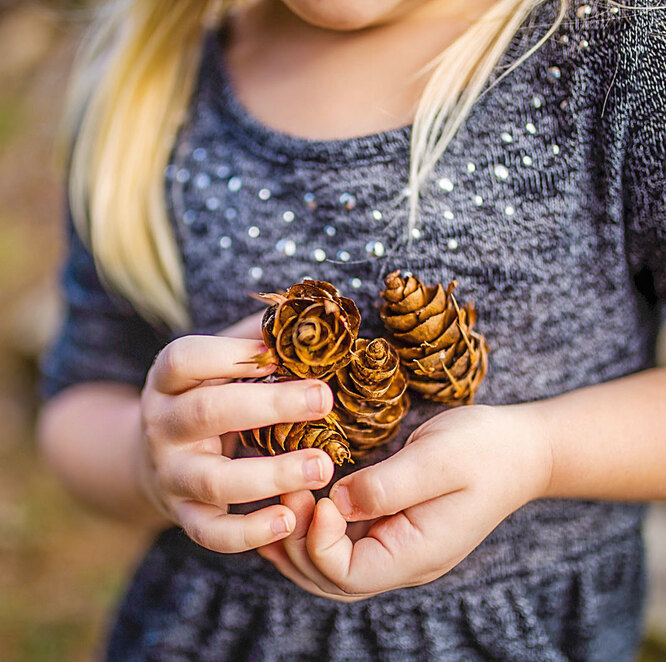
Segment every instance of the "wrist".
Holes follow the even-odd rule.
[[[506,409],[511,410],[513,423],[511,432],[519,441],[518,453],[528,460],[527,466],[520,469],[528,472],[529,481],[526,493],[525,503],[536,499],[547,498],[551,496],[554,466],[554,454],[553,443],[546,417],[540,402],[532,402],[506,406]]]

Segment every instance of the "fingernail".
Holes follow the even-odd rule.
[[[350,500],[348,489],[344,486],[339,486],[330,497],[342,515],[349,518],[353,513],[353,507]]]
[[[271,528],[272,532],[276,535],[281,535],[287,533],[291,530],[291,526],[288,520],[285,516],[281,516],[271,521]]]
[[[316,413],[324,413],[325,409],[325,386],[321,385],[314,385],[307,388],[306,393],[306,402],[309,409]]]
[[[306,461],[303,466],[303,474],[307,481],[312,482],[320,482],[324,480],[324,469],[322,463],[319,458],[313,458]]]

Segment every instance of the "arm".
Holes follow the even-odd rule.
[[[137,475],[140,420],[140,398],[138,390],[129,386],[107,382],[81,384],[67,389],[48,402],[41,413],[38,429],[38,438],[44,458],[73,496],[95,509],[112,517],[151,528],[161,528],[169,523],[165,516],[158,511],[138,487]]]
[[[283,500],[297,515],[296,530],[288,539],[260,550],[289,578],[314,593],[342,601],[356,600],[392,589],[425,583],[445,574],[473,550],[502,520],[530,500],[547,497],[562,497],[623,500],[666,499],[666,369],[655,369],[539,402],[497,407],[475,406],[449,410],[429,420],[413,434],[408,445],[391,458],[339,480],[331,491],[331,499],[322,499],[316,506],[308,494],[289,495]],[[371,522],[365,536],[353,542],[348,535],[347,522]]]
[[[659,368],[577,391],[549,400],[522,406],[531,409],[540,421],[539,427],[552,453],[552,467],[549,483],[542,496],[619,500],[647,500],[666,499],[666,368]]]

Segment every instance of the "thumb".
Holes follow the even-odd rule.
[[[451,470],[446,468],[446,462],[441,449],[441,443],[430,443],[425,439],[420,439],[402,449],[391,457],[377,464],[363,469],[341,479],[331,488],[330,498],[347,521],[367,520],[392,515],[405,509],[463,487],[459,477],[451,475]]]

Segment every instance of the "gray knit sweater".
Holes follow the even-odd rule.
[[[206,44],[199,85],[166,174],[166,197],[182,255],[194,332],[212,333],[258,309],[249,292],[280,290],[305,277],[329,280],[360,304],[365,334],[380,332],[376,305],[383,276],[398,268],[434,282],[458,278],[461,300],[473,299],[479,311],[478,326],[492,345],[489,373],[477,397],[480,403],[501,404],[545,398],[651,367],[660,304],[666,297],[666,140],[666,17],[647,0],[639,0],[637,10],[615,10],[605,3],[574,4],[563,26],[545,46],[481,98],[422,191],[420,223],[410,243],[404,237],[410,128],[350,140],[310,141],[278,133],[257,122],[239,103],[225,69],[220,35],[212,35]],[[275,660],[616,661],[631,661],[639,637],[644,573],[640,528],[643,509],[637,505],[558,500],[532,502],[502,523],[478,549],[447,575],[425,586],[396,591],[348,606],[313,597],[292,584],[254,553],[229,556],[202,550],[175,528],[161,535],[136,573],[110,637],[108,660]],[[169,340],[168,334],[141,321],[128,304],[106,294],[96,277],[90,256],[74,235],[63,281],[70,309],[62,333],[43,363],[47,396],[78,382],[104,379],[141,385],[154,354]],[[515,38],[504,61],[512,62],[552,24],[556,2],[546,0]],[[396,448],[413,428],[439,410],[417,399]]]

